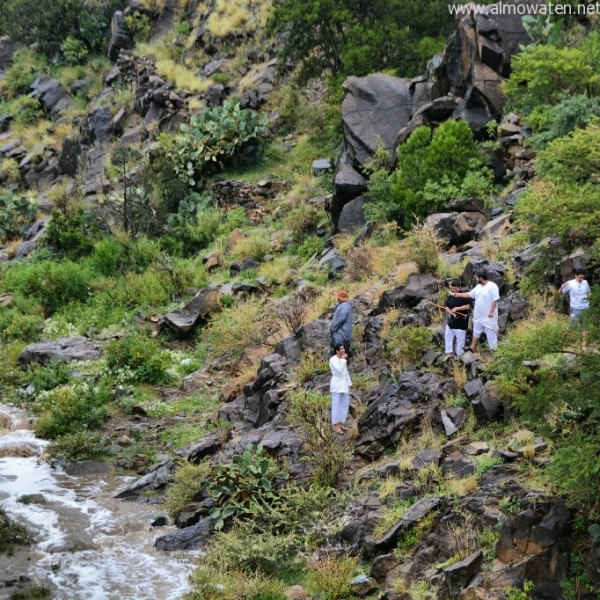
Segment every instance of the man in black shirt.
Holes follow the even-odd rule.
[[[471,299],[457,298],[450,295],[446,301],[445,306],[445,310],[447,314],[447,322],[445,332],[445,361],[453,357],[453,346],[454,338],[456,338],[456,356],[461,356],[464,352],[465,338],[468,325],[468,311],[471,309],[473,301]],[[450,288],[453,293],[459,293],[461,290],[461,282],[457,279],[453,279],[450,284]]]

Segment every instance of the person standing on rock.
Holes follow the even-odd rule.
[[[332,349],[335,349],[342,345],[344,346],[345,352],[349,357],[352,339],[352,311],[349,302],[349,296],[345,290],[340,290],[337,292],[338,306],[333,314],[330,329],[330,344]]]
[[[474,299],[473,324],[473,337],[470,350],[475,352],[482,334],[485,333],[491,351],[495,351],[497,347],[498,317],[498,310],[497,305],[499,298],[499,290],[497,285],[488,279],[487,271],[478,271],[476,275],[479,284],[474,289],[469,292],[461,293],[452,292],[452,296],[456,298],[469,298]]]
[[[447,322],[445,332],[445,360],[448,360],[454,356],[453,349],[454,338],[456,340],[456,356],[460,357],[464,352],[465,339],[468,326],[468,312],[472,307],[473,302],[471,298],[465,299],[455,297],[451,294],[447,299],[445,305],[445,309],[447,316]],[[451,293],[459,293],[461,289],[461,282],[457,279],[453,279],[450,284],[450,289]]]
[[[350,388],[352,384],[347,367],[347,355],[343,344],[340,344],[334,349],[335,353],[329,360],[329,364],[332,375],[330,386],[330,390],[332,398],[332,407],[331,409],[333,429],[339,434],[344,434],[347,430],[345,424],[348,414],[350,399]]]
[[[586,274],[585,269],[577,268],[574,270],[575,275],[574,279],[568,281],[562,284],[559,293],[563,294],[568,293],[569,297],[570,311],[569,309],[570,325],[573,326],[581,322],[582,313],[589,308],[589,297],[591,294],[589,283],[585,280]]]

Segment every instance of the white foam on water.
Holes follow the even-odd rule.
[[[176,555],[154,549],[154,539],[174,528],[150,528],[148,514],[161,508],[114,500],[113,493],[122,487],[124,478],[103,475],[80,477],[69,476],[35,457],[6,457],[0,458],[0,502],[10,516],[30,524],[35,533],[37,557],[32,562],[28,575],[36,580],[50,580],[57,588],[53,595],[56,600],[178,600],[189,588],[188,577],[194,567],[193,560],[199,553],[183,552]],[[24,443],[40,449],[41,455],[47,442],[37,439],[32,431],[24,429],[0,432],[0,443]],[[66,551],[69,539],[84,532],[96,549]],[[0,411],[10,414],[16,427],[27,422],[21,411],[0,404]],[[25,494],[42,494],[47,504],[25,504],[17,500]]]

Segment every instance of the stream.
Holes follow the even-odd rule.
[[[189,589],[188,577],[194,567],[195,554],[191,552],[172,554],[157,551],[154,547],[155,538],[170,531],[172,527],[152,528],[151,523],[160,513],[160,507],[117,500],[112,496],[133,478],[119,477],[101,463],[92,463],[92,473],[70,475],[59,469],[54,469],[41,458],[47,442],[36,438],[30,427],[28,414],[0,403],[0,504],[11,519],[27,525],[36,538],[30,548],[16,549],[13,555],[0,554],[0,600],[8,599],[18,588],[20,578],[51,587],[53,600],[124,600],[128,599],[177,600]],[[19,500],[23,495],[42,494],[27,504]]]

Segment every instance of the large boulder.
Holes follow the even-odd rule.
[[[31,91],[29,96],[40,101],[45,110],[51,117],[55,118],[59,117],[69,108],[74,104],[73,96],[61,85],[59,81],[50,77],[49,75],[43,74],[38,77],[30,87]]]
[[[220,292],[218,287],[212,285],[199,291],[190,302],[187,303],[184,308],[170,312],[164,318],[166,324],[182,336],[187,335],[194,326],[211,314],[220,312],[221,308],[220,301]]]
[[[107,107],[102,107],[94,110],[89,113],[82,128],[86,135],[90,141],[100,145],[109,140],[112,129],[112,122],[113,116],[110,109]]]
[[[113,15],[111,22],[111,37],[108,46],[108,56],[111,61],[116,61],[119,56],[121,49],[129,49],[133,47],[133,39],[128,28],[122,11],[116,11]]]
[[[378,313],[382,313],[391,308],[397,308],[401,306],[413,307],[423,300],[428,298],[438,291],[438,282],[434,275],[430,273],[414,273],[409,276],[407,284],[384,292],[379,302],[378,309]]]
[[[410,80],[399,78],[383,74],[377,73],[358,78],[351,75],[342,85],[346,95],[341,107],[343,125],[347,150],[356,165],[364,166],[371,158],[379,146],[383,146],[390,154],[394,153],[397,133],[410,121],[413,104]]]
[[[24,348],[19,355],[18,359],[20,366],[24,369],[33,362],[45,365],[55,361],[66,362],[81,360],[97,360],[100,356],[100,350],[86,338],[82,337],[62,337],[52,341],[47,341],[31,344]]]
[[[75,177],[79,168],[79,162],[82,150],[81,145],[81,137],[74,135],[63,138],[62,149],[58,159],[58,167],[59,173],[64,174],[70,177]]]
[[[382,390],[379,398],[370,404],[358,421],[358,436],[355,453],[370,460],[374,460],[381,456],[387,447],[397,444],[401,438],[411,435],[418,431],[424,418],[432,415],[437,408],[442,397],[452,394],[456,386],[451,378],[441,378],[437,375],[429,372],[410,371],[399,376],[397,382]]]
[[[368,199],[364,196],[360,196],[345,204],[342,210],[337,223],[337,231],[340,233],[354,233],[367,224],[365,213],[364,206]]]
[[[155,545],[158,550],[169,551],[190,550],[194,550],[202,548],[207,545],[208,539],[214,528],[215,520],[210,517],[205,517],[193,526],[183,528],[156,539]]]

